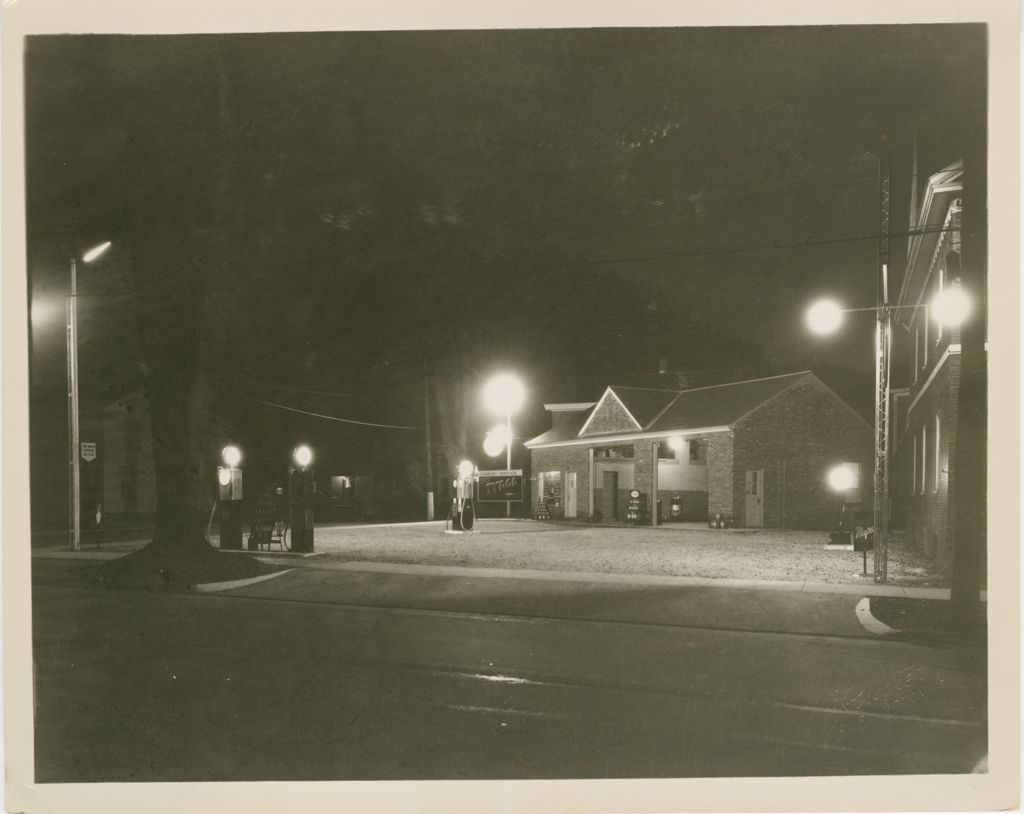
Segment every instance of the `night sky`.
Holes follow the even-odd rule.
[[[736,371],[752,377],[812,368],[863,411],[870,406],[871,318],[852,320],[841,336],[821,341],[804,331],[803,310],[816,297],[828,293],[853,306],[874,305],[877,249],[877,146],[885,133],[892,155],[894,275],[902,273],[915,139],[922,179],[961,157],[966,144],[984,139],[986,34],[983,26],[914,25],[813,28],[645,29],[32,38],[26,54],[30,279],[33,293],[33,387],[62,384],[64,371],[61,307],[68,253],[107,238],[116,243],[107,260],[82,274],[83,387],[102,400],[141,385],[153,369],[135,327],[173,307],[194,323],[188,343],[226,433],[294,419],[297,433],[317,423],[266,403],[373,423],[421,425],[424,371],[452,387],[433,407],[442,414],[494,368],[515,368],[529,384],[533,429],[543,430],[542,402],[596,398],[605,384],[647,383],[663,358],[673,370]],[[332,423],[341,445],[405,433]],[[165,264],[158,276],[140,277],[157,256]]]

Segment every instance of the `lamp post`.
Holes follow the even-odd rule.
[[[843,308],[833,300],[820,300],[807,311],[807,322],[812,331],[819,334],[832,333],[841,326],[844,314],[856,312],[874,312],[876,316],[875,354],[874,472],[873,528],[875,537],[874,560],[874,581],[880,583],[887,582],[887,545],[889,514],[890,412],[891,323],[893,310],[922,307],[917,305],[893,306],[888,303],[887,266],[882,267],[882,303],[873,307]],[[970,301],[955,280],[953,285],[943,290],[934,302],[922,306],[931,312],[930,317],[951,328],[959,327],[970,313]]]
[[[511,417],[513,413],[519,410],[525,399],[525,392],[521,381],[515,376],[509,373],[502,373],[494,376],[486,383],[483,393],[483,399],[486,407],[491,413],[505,416],[506,468],[512,470],[512,455],[511,448],[513,439]],[[506,501],[506,517],[511,517],[511,502]]]
[[[69,437],[69,540],[71,550],[78,551],[80,547],[81,529],[80,490],[80,448],[78,369],[77,310],[77,256],[71,256],[70,261],[70,294],[67,301],[66,312],[66,332],[68,371],[68,415]],[[100,257],[112,244],[108,241],[94,247],[85,252],[82,257],[83,263],[90,263]]]

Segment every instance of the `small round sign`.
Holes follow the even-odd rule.
[[[634,498],[638,498],[640,496],[640,492],[639,491],[634,489],[630,493],[630,497]]]

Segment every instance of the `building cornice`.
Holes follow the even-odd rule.
[[[638,440],[669,438],[674,436],[689,437],[710,433],[730,431],[731,427],[727,425],[675,430],[662,430],[655,432],[624,433],[609,435],[594,435],[562,441],[536,444],[526,443],[525,446],[530,449],[538,449],[571,446],[599,446],[610,443],[627,443]]]

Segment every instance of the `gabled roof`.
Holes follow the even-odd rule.
[[[672,403],[679,395],[681,391],[619,386],[614,385],[610,388],[621,403],[636,420],[641,427],[646,427]]]
[[[810,379],[832,393],[811,371],[801,372],[679,391],[611,386],[606,392],[620,401],[640,425],[638,430],[627,432],[617,431],[579,436],[579,432],[593,414],[579,413],[579,421],[567,422],[526,442],[528,447],[573,443],[592,443],[604,437],[653,436],[696,431],[725,430],[799,382]]]
[[[802,379],[814,376],[808,371],[682,391],[661,415],[645,429],[652,431],[678,431],[715,426],[731,425]]]

